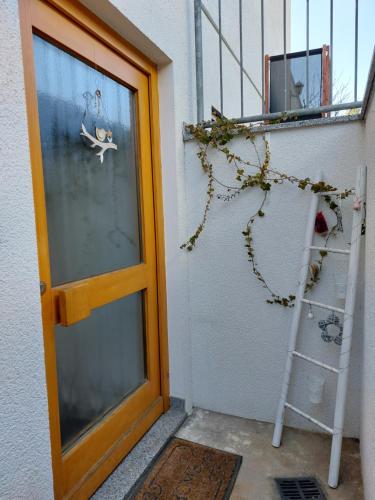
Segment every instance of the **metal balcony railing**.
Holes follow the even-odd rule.
[[[196,91],[197,103],[197,122],[204,122],[204,69],[203,56],[202,15],[206,17],[212,27],[218,35],[219,69],[220,113],[224,115],[223,56],[223,45],[239,67],[238,78],[241,116],[232,118],[238,123],[249,123],[288,117],[330,116],[331,112],[337,112],[345,110],[362,108],[362,101],[358,99],[358,0],[353,0],[355,9],[354,24],[354,59],[353,64],[354,80],[354,101],[337,103],[333,103],[333,62],[334,48],[333,23],[334,17],[333,0],[329,0],[330,4],[329,14],[330,18],[330,45],[322,47],[329,51],[328,73],[329,85],[325,90],[326,100],[319,106],[310,105],[310,60],[314,52],[310,46],[310,0],[304,0],[306,7],[306,33],[304,105],[296,109],[290,109],[287,104],[288,88],[288,59],[295,55],[287,53],[287,0],[279,0],[282,4],[283,42],[283,53],[279,56],[284,62],[283,78],[284,110],[271,113],[267,101],[269,90],[269,65],[265,64],[265,17],[264,0],[260,0],[260,45],[259,62],[261,66],[261,92],[255,84],[251,75],[244,67],[243,20],[243,0],[232,0],[238,3],[239,18],[233,29],[238,30],[239,48],[239,56],[232,48],[223,34],[222,23],[222,0],[217,0],[218,14],[218,24],[214,21],[213,17],[201,0],[194,0],[195,32]],[[244,78],[249,81],[261,101],[261,112],[250,116],[244,116]],[[271,59],[266,54],[266,63]],[[205,126],[210,127],[210,122],[205,122]],[[237,77],[233,77],[235,82]]]

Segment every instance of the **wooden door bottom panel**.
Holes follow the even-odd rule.
[[[75,484],[79,484],[81,480],[108,452],[118,440],[129,429],[133,429],[135,424],[148,410],[160,394],[158,386],[147,381],[121,403],[99,421],[96,426],[84,435],[63,455],[63,463],[64,492],[70,491]]]
[[[99,461],[92,467],[75,487],[69,492],[64,495],[64,500],[87,500],[96,490],[144,435],[153,424],[163,413],[163,399],[160,395],[133,424],[129,430],[122,435]]]

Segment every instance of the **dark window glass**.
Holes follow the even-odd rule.
[[[276,112],[306,108],[317,107],[321,105],[322,60],[321,51],[319,49],[317,54],[315,49],[309,56],[309,97],[307,103],[306,76],[306,52],[301,55],[288,54],[286,68],[287,73],[286,86],[286,110],[284,102],[284,60],[282,56],[277,56],[270,59],[270,112]]]

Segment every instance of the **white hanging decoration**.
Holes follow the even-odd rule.
[[[338,316],[333,312],[329,314],[326,320],[319,320],[318,325],[321,330],[321,337],[323,341],[329,343],[333,341],[337,345],[341,346],[342,342],[343,329],[343,325]],[[335,328],[335,334],[331,331]]]
[[[107,135],[107,131],[103,128],[100,128],[96,127],[96,136],[99,141],[105,141]]]
[[[308,319],[312,319],[314,318],[314,314],[313,313],[311,303],[309,306],[308,318]]]
[[[93,148],[98,147],[102,149],[95,155],[99,156],[101,162],[103,164],[104,154],[108,149],[112,149],[117,150],[117,145],[112,142],[112,132],[101,129],[96,128],[96,134],[98,139],[92,136],[87,130],[83,123],[81,125],[81,131],[80,135],[84,136],[93,143],[89,146]],[[106,138],[108,142],[105,142]]]
[[[360,197],[357,195],[355,195],[355,197],[353,205],[353,209],[357,211],[361,210],[361,208],[362,206]]]
[[[320,375],[313,375],[309,377],[309,400],[311,404],[316,405],[320,405],[323,401],[325,378]]]
[[[109,121],[106,115],[104,103],[102,101],[102,95],[100,90],[97,88],[94,95],[87,91],[83,94],[86,104],[84,114],[82,119],[80,135],[86,137],[91,142],[90,147],[93,148],[99,147],[100,151],[96,153],[103,165],[104,153],[109,149],[117,150],[117,145],[113,141],[113,134],[111,130],[107,130],[104,128],[97,126],[99,120],[107,122]],[[84,124],[86,118],[93,101],[96,111],[96,116],[94,122],[96,138],[90,134]]]

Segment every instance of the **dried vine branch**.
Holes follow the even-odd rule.
[[[249,262],[254,275],[271,296],[266,302],[270,304],[279,304],[285,307],[293,307],[295,299],[294,295],[283,296],[275,292],[266,281],[256,262],[253,241],[252,226],[257,218],[263,218],[265,214],[263,208],[272,185],[279,185],[287,182],[303,190],[309,189],[314,193],[328,193],[322,198],[337,217],[338,206],[331,197],[345,198],[353,191],[348,189],[338,195],[335,194],[336,188],[322,181],[314,182],[308,177],[301,179],[270,167],[270,153],[269,144],[263,134],[264,151],[262,160],[255,142],[255,135],[250,127],[236,124],[229,120],[218,118],[209,130],[204,128],[200,125],[188,127],[190,132],[199,144],[199,150],[197,154],[203,170],[206,174],[208,179],[205,206],[202,219],[196,230],[185,243],[181,244],[181,249],[193,250],[206,225],[209,212],[215,191],[215,183],[225,189],[226,193],[217,193],[217,198],[228,202],[247,190],[258,187],[264,194],[256,212],[249,219],[243,232]],[[209,148],[216,150],[224,155],[229,166],[234,167],[234,185],[229,185],[219,180],[214,174],[214,168],[208,157]],[[243,134],[252,145],[256,153],[257,163],[246,160],[230,151],[227,145],[237,134]],[[319,282],[324,260],[328,252],[321,251],[319,259],[310,266],[311,276],[306,286],[306,291],[310,290]],[[325,242],[325,246],[337,230],[338,222],[327,235]],[[255,168],[256,174],[246,172],[246,167]]]
[[[214,194],[214,181],[216,180],[213,176],[213,166],[208,160],[207,154],[208,144],[204,145],[200,145],[199,151],[197,155],[201,162],[202,167],[208,177],[207,192],[206,191],[207,196],[202,221],[198,226],[194,234],[190,237],[188,241],[181,245],[181,249],[185,248],[189,251],[193,250],[197,240],[204,228],[207,221],[208,214],[210,207]]]

